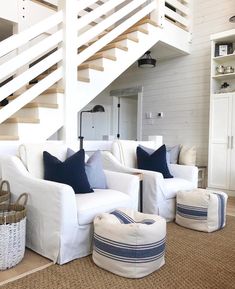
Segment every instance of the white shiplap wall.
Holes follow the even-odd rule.
[[[194,0],[193,7],[193,40],[191,54],[189,55],[158,62],[156,68],[152,69],[138,69],[136,64],[129,69],[111,85],[111,89],[129,87],[140,85],[144,85],[143,114],[143,138],[147,139],[148,135],[163,135],[165,144],[177,144],[179,143],[197,146],[197,160],[198,164],[207,164],[209,123],[210,54],[210,34],[230,29],[235,28],[235,25],[228,22],[229,17],[235,14],[235,0]],[[145,112],[152,112],[155,117],[158,112],[164,112],[164,118],[155,118],[151,121],[145,119]]]

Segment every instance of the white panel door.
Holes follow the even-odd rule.
[[[231,140],[230,143],[230,156],[231,154],[230,163],[230,182],[229,189],[231,190],[235,190],[235,94],[232,98],[232,120],[231,118],[232,124]]]
[[[213,97],[211,110],[210,129],[210,145],[209,160],[208,183],[209,187],[213,187],[218,188],[225,189],[229,187],[229,183],[230,155],[231,127],[232,98],[231,96],[222,95]]]

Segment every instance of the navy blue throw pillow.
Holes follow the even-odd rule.
[[[167,146],[163,145],[162,146],[151,154],[150,154],[140,147],[138,145],[137,150],[137,164],[139,169],[154,171],[162,173],[164,178],[173,178],[169,171],[166,159],[166,147]]]
[[[84,163],[85,154],[84,150],[80,150],[70,157],[63,162],[56,158],[56,157],[45,151],[43,152],[44,172],[44,179],[47,180],[53,181],[70,185],[73,189],[75,193],[88,193],[93,192],[88,181],[85,170],[85,161]]]

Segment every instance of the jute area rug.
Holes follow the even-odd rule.
[[[57,265],[53,265],[41,271],[34,273],[16,281],[7,284],[1,287],[1,289],[46,289],[107,289],[184,289],[230,289],[235,288],[235,217],[228,217],[227,222],[227,226],[222,230],[212,233],[203,233],[183,228],[173,223],[168,224],[167,246],[166,257],[166,264],[159,270],[146,277],[139,279],[128,279],[117,276],[101,269],[94,265],[90,256],[74,261],[62,266]]]

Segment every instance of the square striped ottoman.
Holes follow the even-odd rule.
[[[140,213],[129,209],[121,209],[113,211],[112,213],[104,213],[95,217],[94,224],[94,233],[93,252],[92,257],[95,264],[104,269],[118,275],[129,278],[140,278],[149,274],[158,269],[165,264],[165,259],[166,223],[165,219],[160,216]]]
[[[226,223],[226,213],[227,195],[223,192],[201,189],[196,189],[191,191],[178,191],[176,199],[176,223],[184,227],[200,231],[208,232],[212,232],[220,229],[224,227]]]

